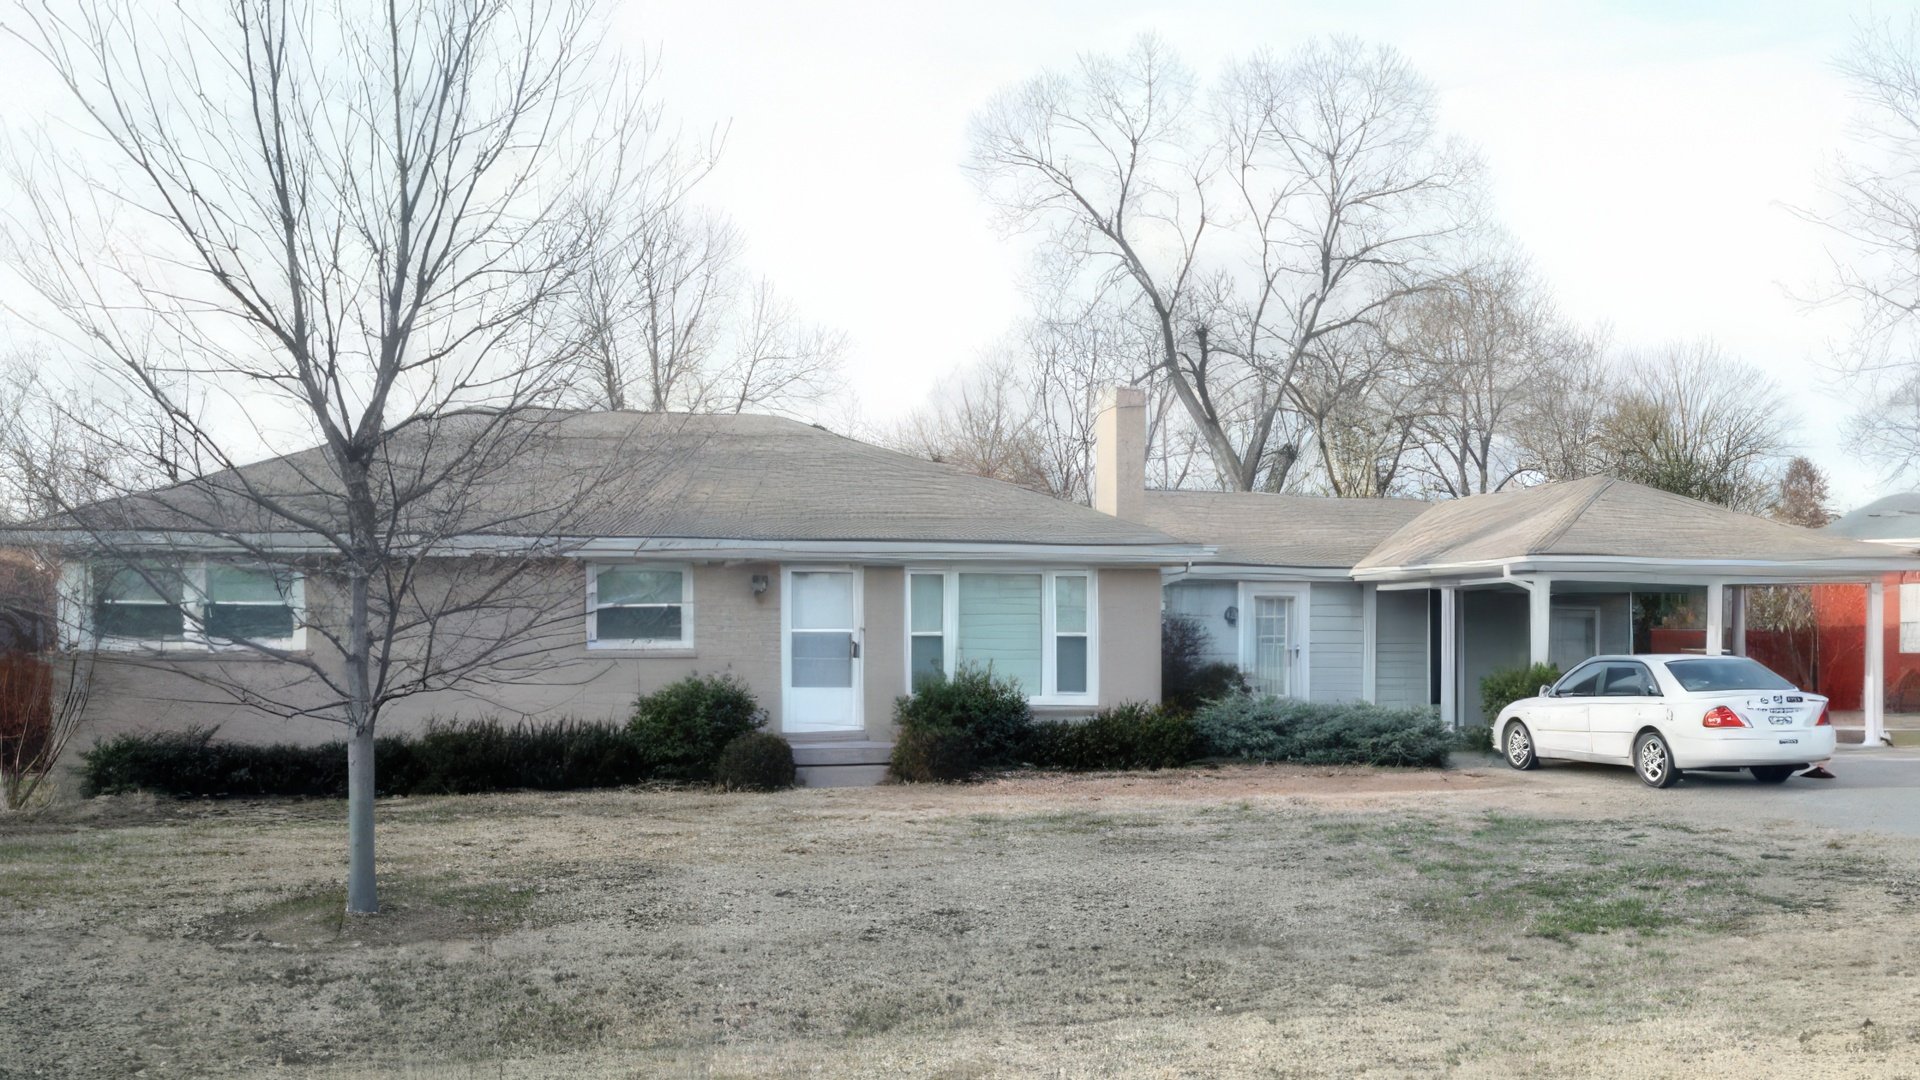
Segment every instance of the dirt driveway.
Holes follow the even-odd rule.
[[[1709,783],[1650,793],[1623,770],[1561,768],[1520,775],[1492,766],[1429,772],[1239,768],[1089,777],[1033,776],[955,788],[836,789],[753,796],[647,791],[397,800],[381,805],[385,915],[352,921],[339,915],[343,809],[336,803],[166,804],[102,799],[36,822],[0,824],[0,927],[10,951],[7,993],[0,994],[0,1076],[1098,1076],[1920,1075],[1920,838],[1870,836],[1770,814],[1751,789]],[[1768,797],[1823,797],[1794,783]]]

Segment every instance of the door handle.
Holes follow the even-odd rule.
[[[850,659],[859,659],[861,654],[861,647],[858,639],[850,637],[849,641],[850,647]]]

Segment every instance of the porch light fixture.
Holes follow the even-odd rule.
[[[1229,625],[1236,625],[1239,613],[1236,605],[1229,605],[1225,610],[1223,614],[1224,621]]]
[[[752,593],[757,596],[766,592],[769,587],[769,576],[766,574],[753,574],[750,579]]]

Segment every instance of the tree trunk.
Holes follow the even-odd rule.
[[[349,863],[347,891],[347,913],[352,914],[377,914],[378,906],[375,875],[374,804],[375,780],[375,741],[371,727],[355,731],[348,745]]]

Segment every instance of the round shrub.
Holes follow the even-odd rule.
[[[895,719],[897,729],[956,732],[971,740],[973,757],[979,767],[1005,767],[1018,762],[1033,720],[1026,695],[1014,680],[997,678],[987,669],[970,666],[961,668],[949,678],[924,680],[916,686],[914,695],[896,700]]]
[[[791,747],[785,739],[768,732],[753,732],[735,737],[722,749],[714,769],[715,783],[725,791],[774,791],[792,787],[795,781],[796,769]]]
[[[891,760],[891,773],[894,779],[903,782],[955,782],[967,779],[977,768],[977,759],[973,740],[965,734],[956,730],[920,727],[902,729],[897,733]]]
[[[668,779],[709,780],[722,749],[734,739],[759,729],[767,718],[746,686],[731,675],[709,676],[694,675],[671,683],[637,700],[630,728],[657,775]]]

